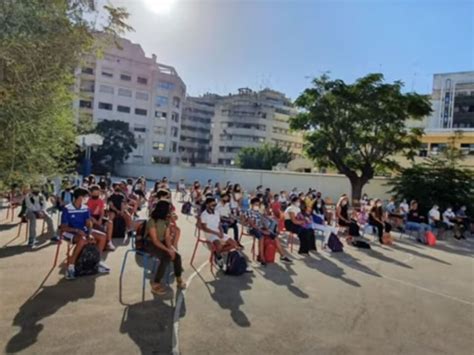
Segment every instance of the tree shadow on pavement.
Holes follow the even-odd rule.
[[[383,262],[391,263],[408,269],[413,269],[413,267],[409,265],[390,257],[388,257],[382,253],[373,249],[369,250],[365,253],[369,256],[379,260]]]
[[[17,239],[16,237],[12,240],[6,243],[0,250],[0,259],[9,257],[25,253],[33,252],[37,252],[51,245],[57,245],[50,242],[48,235],[45,234],[37,237],[37,246],[33,249],[25,244],[20,245],[8,246],[13,240]]]
[[[415,250],[409,249],[401,246],[397,244],[395,244],[391,247],[395,250],[396,250],[410,254],[414,256],[434,261],[447,265],[451,265],[451,263],[445,261],[429,255],[421,253]]]
[[[304,299],[309,298],[309,295],[307,294],[298,287],[294,285],[294,281],[291,275],[296,275],[291,265],[286,264],[286,270],[280,265],[276,263],[271,263],[273,264],[269,264],[265,267],[260,268],[262,276],[267,279],[280,286],[286,286],[290,292],[296,296]]]
[[[451,240],[447,240],[436,244],[432,249],[440,250],[449,253],[456,254],[464,256],[474,256],[474,245],[471,240],[457,240],[453,239]]]
[[[302,260],[307,267],[315,269],[320,272],[326,275],[334,278],[339,279],[349,285],[356,287],[362,287],[359,283],[345,276],[345,272],[343,268],[340,267],[336,264],[323,256],[319,253],[319,259],[314,258],[306,257]]]
[[[44,327],[40,320],[53,315],[69,303],[78,301],[80,299],[85,299],[93,297],[95,289],[95,281],[98,275],[88,277],[80,278],[72,282],[62,279],[55,285],[43,287],[39,292],[37,292],[21,306],[13,321],[13,326],[21,327],[20,331],[9,340],[5,348],[6,353],[20,352],[28,348],[36,342],[40,333]]]
[[[208,283],[214,290],[211,294],[212,298],[218,303],[221,308],[230,310],[230,314],[234,322],[241,327],[250,327],[251,323],[245,313],[239,308],[245,303],[240,292],[251,289],[251,285],[253,281],[254,275],[251,273],[246,273],[238,277],[226,276],[220,277]]]
[[[166,303],[164,299],[154,295],[154,299],[136,303],[125,307],[120,327],[120,333],[128,335],[135,343],[139,348],[141,354],[170,354],[172,350],[172,339],[173,323],[174,307]]]

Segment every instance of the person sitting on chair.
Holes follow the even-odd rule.
[[[63,238],[76,245],[72,254],[68,257],[66,273],[66,279],[70,280],[75,279],[75,264],[83,248],[90,243],[96,244],[100,254],[103,251],[106,243],[106,237],[104,233],[93,229],[93,222],[87,205],[83,204],[84,200],[89,194],[88,190],[80,187],[74,190],[73,196],[74,200],[64,208],[61,218],[60,230],[62,233]],[[99,273],[106,273],[110,272],[110,268],[101,261],[99,264]]]
[[[370,209],[369,218],[369,225],[376,227],[380,244],[384,244],[382,237],[383,237],[384,233],[390,233],[391,229],[392,229],[391,224],[385,221],[383,209],[382,205],[382,201],[376,198],[374,206]]]
[[[291,204],[284,212],[285,223],[285,227],[287,231],[297,234],[300,241],[300,247],[298,253],[302,255],[308,255],[309,251],[316,250],[314,231],[310,228],[306,228],[307,222],[303,219],[301,217],[300,200],[298,196],[294,195],[290,200]]]
[[[183,270],[181,257],[174,246],[172,240],[169,220],[169,216],[171,212],[171,205],[169,201],[161,200],[157,203],[148,220],[146,225],[145,242],[145,251],[159,259],[159,265],[153,281],[151,283],[152,293],[159,295],[166,293],[166,289],[161,285],[161,281],[170,262],[172,262],[174,267],[174,273],[176,277],[177,287],[181,289],[186,288],[186,284],[182,277]]]
[[[237,223],[237,220],[231,211],[230,204],[230,196],[227,192],[221,195],[221,198],[217,205],[216,210],[220,217],[222,226],[224,233],[227,233],[229,229],[233,229],[234,239],[242,248],[239,242],[239,231]]]
[[[425,221],[424,217],[419,215],[418,208],[418,204],[416,200],[412,200],[410,204],[410,208],[407,215],[406,229],[410,230],[414,230],[421,234],[417,240],[422,243],[424,243],[424,236],[426,232],[431,230],[430,226],[423,221]]]
[[[47,205],[47,201],[45,197],[40,193],[40,186],[33,186],[31,192],[27,194],[25,198],[26,214],[25,213],[26,218],[29,222],[29,233],[28,246],[33,248],[36,247],[36,223],[37,219],[42,219],[46,222],[47,226],[47,233],[54,236],[50,239],[56,241],[58,237],[54,235],[54,227],[52,219],[50,215],[46,212]]]
[[[100,197],[101,193],[101,189],[99,185],[92,185],[89,190],[90,192],[90,197],[87,202],[93,224],[93,229],[106,233],[107,239],[107,244],[106,246],[107,250],[113,251],[116,249],[112,241],[113,231],[113,225],[112,220],[104,218],[105,212],[105,203]]]
[[[220,219],[219,213],[215,211],[217,205],[216,200],[212,197],[207,197],[204,205],[205,209],[201,214],[198,221],[198,226],[204,233],[209,243],[212,243],[215,249],[215,257],[217,265],[222,269],[224,265],[222,255],[223,252],[229,251],[232,249],[240,249],[239,245],[226,234],[224,233]]]
[[[442,214],[443,222],[447,227],[449,229],[455,230],[454,231],[454,237],[457,239],[462,239],[462,233],[461,229],[462,229],[458,219],[457,219],[455,214],[451,206],[448,206],[448,207],[444,213]]]

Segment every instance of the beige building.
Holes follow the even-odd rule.
[[[297,113],[290,100],[281,93],[267,89],[257,92],[245,88],[239,90],[237,94],[226,96],[217,102],[212,125],[212,141],[211,164],[228,166],[235,164],[238,153],[243,147],[257,147],[265,143],[275,144],[291,150],[295,157],[300,157],[302,153],[303,138],[301,133],[289,131],[289,118]]]
[[[119,46],[112,45],[104,50],[103,56],[99,58],[92,56],[86,57],[85,64],[76,73],[76,82],[75,91],[79,95],[74,105],[78,121],[95,123],[105,120],[120,120],[128,123],[130,131],[134,133],[136,139],[137,147],[130,155],[127,163],[135,163],[148,164],[154,163],[167,164],[177,164],[179,160],[179,146],[182,106],[186,93],[186,86],[173,67],[158,63],[156,55],[147,57],[140,45],[125,39],[119,39]]]

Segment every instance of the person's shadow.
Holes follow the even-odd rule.
[[[358,282],[347,277],[343,268],[340,267],[335,263],[326,258],[321,254],[319,254],[319,259],[307,257],[302,260],[307,267],[315,269],[320,272],[330,277],[334,278],[339,279],[344,282],[351,286],[358,287],[362,287]]]
[[[124,310],[120,327],[120,333],[128,335],[138,346],[141,354],[170,354],[172,350],[172,341],[173,323],[174,307],[164,302],[163,297],[154,296],[154,299],[140,302],[127,306]]]
[[[240,292],[251,289],[252,280],[254,276],[253,273],[246,273],[238,277],[226,276],[219,277],[208,283],[206,283],[214,289],[210,296],[218,303],[221,308],[230,310],[230,314],[234,322],[241,327],[250,327],[251,323],[245,313],[239,307],[245,303]]]
[[[309,295],[307,294],[298,287],[294,285],[294,281],[291,275],[297,275],[290,264],[286,264],[286,270],[280,265],[276,263],[271,264],[267,264],[267,266],[260,269],[263,276],[265,278],[280,286],[286,286],[291,293],[298,297],[303,298],[309,298]]]
[[[20,308],[13,321],[13,326],[20,327],[20,331],[9,340],[5,348],[5,353],[10,353],[19,352],[26,349],[32,345],[37,341],[39,333],[43,330],[44,326],[41,322],[43,319],[53,315],[63,307],[71,302],[75,302],[80,299],[84,299],[93,297],[95,289],[95,280],[98,276],[91,276],[87,277],[79,278],[73,282],[62,279],[55,285],[42,287],[39,291],[29,298]]]

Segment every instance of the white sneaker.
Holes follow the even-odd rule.
[[[99,261],[99,272],[103,273],[106,272],[110,272],[110,268],[103,262],[101,261],[100,263]],[[100,271],[101,270],[103,270],[103,272]]]
[[[113,243],[112,241],[109,241],[107,245],[107,250],[111,251],[115,251],[116,249],[116,248]]]

